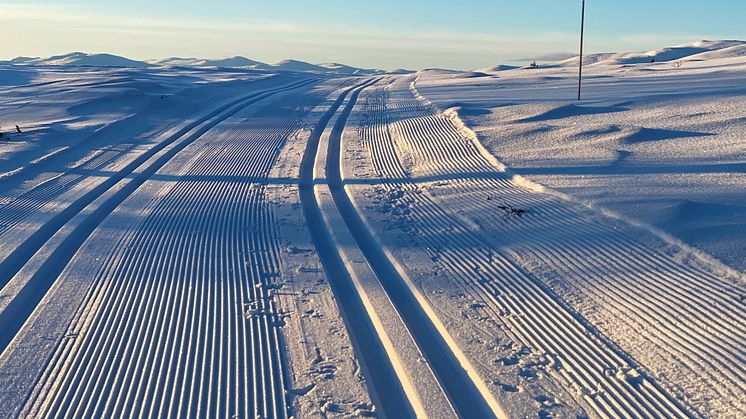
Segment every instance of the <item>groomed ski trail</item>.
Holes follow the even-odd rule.
[[[323,267],[335,295],[336,300],[355,347],[374,399],[383,415],[411,417],[414,413],[411,403],[408,401],[401,383],[397,380],[395,371],[381,341],[375,334],[373,324],[360,297],[355,290],[349,274],[326,225],[318,202],[315,195],[314,169],[322,134],[349,94],[357,89],[362,89],[373,81],[369,80],[343,91],[319,120],[309,138],[301,162],[299,174],[299,195],[308,228]]]
[[[152,174],[141,192],[163,185],[143,211],[144,217],[122,234],[104,258],[65,338],[60,341],[19,415],[37,417],[115,417],[126,415],[181,417],[288,417],[284,364],[278,328],[283,319],[272,295],[282,271],[272,211],[264,196],[266,177],[285,140],[296,128],[294,119],[254,121],[247,131],[241,106],[195,139],[194,157],[184,153],[174,155],[180,160]],[[141,203],[124,201],[110,222],[116,225]],[[75,264],[68,274],[75,275]]]
[[[13,237],[15,247],[7,246],[11,250],[0,263],[0,292],[4,298],[0,300],[0,352],[4,350],[65,266],[85,240],[102,220],[141,185],[180,151],[224,120],[250,105],[278,93],[298,88],[314,80],[304,80],[280,87],[252,93],[222,106],[180,130],[174,135],[141,154],[129,163],[38,226],[23,222],[28,214],[22,210],[29,201],[23,194],[18,200],[19,211],[10,212],[11,216],[19,215],[14,221],[23,228],[22,233]],[[42,198],[49,201],[58,196],[53,187],[48,194],[47,182],[27,193],[32,194],[40,193]],[[89,172],[75,174],[73,181],[82,181]],[[30,264],[36,254],[43,254],[43,259]]]
[[[417,301],[417,297],[391,259],[371,232],[347,195],[340,167],[342,136],[349,116],[355,106],[359,94],[367,86],[363,85],[352,92],[349,100],[334,124],[329,137],[325,171],[329,189],[340,218],[338,222],[345,225],[346,231],[343,235],[349,235],[374,273],[397,312],[396,316],[403,321],[411,337],[437,379],[440,387],[460,417],[480,417],[503,416],[502,411],[490,395],[483,392],[481,383],[473,381],[475,374],[466,370],[465,360],[455,353],[449,338],[441,335],[441,331]],[[361,298],[367,286],[356,282],[357,296],[350,286],[352,272],[345,272],[344,263],[330,241],[331,236],[339,234],[330,232],[341,227],[327,224],[325,228],[317,228],[316,239],[322,260],[326,259],[325,267],[333,277],[346,278],[341,285],[347,288],[338,298],[347,300]],[[369,307],[359,302],[354,305],[349,304],[345,310],[347,315],[352,315],[368,323],[365,329],[361,330],[362,338],[371,341],[371,334],[387,332],[374,329],[365,317],[377,317],[375,305]],[[324,203],[310,202],[310,196],[306,195],[306,213],[311,226],[322,220],[319,208]],[[375,368],[380,368],[382,348],[372,353]],[[407,379],[405,371],[398,371],[400,381]],[[380,383],[376,383],[374,378],[373,388],[378,392],[382,388]],[[390,372],[380,380],[385,383],[385,378],[392,379]],[[307,189],[310,175],[307,171],[305,179]],[[312,152],[316,152],[317,145],[312,145]],[[366,362],[371,369],[371,362],[369,358]],[[354,324],[352,330],[361,329]],[[391,409],[383,410],[390,415]],[[390,385],[385,388],[389,392]],[[389,397],[397,396],[389,393]],[[421,414],[426,414],[416,409]]]
[[[708,262],[694,260],[683,251],[644,230],[639,231],[629,225],[602,217],[577,204],[548,193],[537,193],[534,185],[525,186],[524,179],[510,180],[508,176],[474,176],[470,179],[457,179],[444,187],[441,199],[448,207],[465,199],[473,204],[463,210],[463,215],[472,221],[481,219],[483,227],[503,234],[488,237],[493,246],[511,248],[508,256],[514,263],[529,260],[542,272],[552,272],[543,279],[564,294],[555,298],[580,302],[578,318],[588,311],[588,316],[582,320],[633,358],[625,364],[615,366],[606,373],[624,377],[635,385],[646,373],[665,377],[665,392],[673,399],[674,392],[688,404],[718,414],[736,411],[746,414],[742,395],[746,392],[746,327],[742,321],[746,316],[746,307],[738,300],[744,291],[744,284]],[[494,215],[503,201],[520,208],[532,208],[531,220],[515,217],[498,220]],[[463,137],[478,145],[478,140],[471,131],[465,132],[457,115],[450,109],[445,116]],[[479,173],[483,168],[476,164],[479,160],[489,163],[486,150],[474,148],[470,172]],[[636,370],[636,363],[642,364],[644,372]],[[691,382],[694,376],[707,378]],[[442,158],[434,154],[426,160]],[[456,168],[446,168],[440,176]],[[493,200],[483,199],[491,193]]]
[[[497,207],[508,192],[517,190],[529,199],[541,199],[531,191],[520,189],[447,117],[433,114],[432,110],[413,96],[409,89],[409,80],[399,80],[392,85],[381,109],[385,116],[372,116],[366,119],[381,126],[361,126],[363,138],[368,145],[374,167],[383,178],[379,181],[407,207],[407,217],[434,259],[444,266],[477,300],[486,302],[492,318],[509,326],[518,341],[546,355],[548,364],[564,380],[575,388],[578,399],[600,417],[691,417],[686,408],[653,380],[636,370],[632,360],[598,335],[588,323],[568,307],[542,283],[519,266],[505,254],[505,250],[480,233],[474,222],[467,222],[455,212],[465,212],[485,200],[485,189],[498,196],[490,204],[491,212],[478,215],[490,218],[500,217]],[[487,183],[490,187],[481,189],[481,199],[466,194],[476,184]],[[452,200],[446,202],[430,191],[446,188]],[[416,173],[409,173],[399,159],[404,155]],[[509,223],[521,223],[524,219],[516,218]]]

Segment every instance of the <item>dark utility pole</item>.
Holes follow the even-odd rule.
[[[581,99],[582,70],[583,62],[583,47],[584,25],[584,20],[585,0],[581,0],[582,5],[581,6],[581,21],[580,44],[579,68],[578,85],[578,95],[577,100],[580,101]]]

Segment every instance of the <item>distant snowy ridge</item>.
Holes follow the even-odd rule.
[[[334,62],[315,64],[292,59],[283,60],[275,64],[269,64],[240,56],[216,59],[174,57],[139,61],[120,56],[103,53],[95,53],[74,52],[45,58],[35,57],[18,57],[8,61],[0,61],[0,64],[25,65],[80,66],[143,68],[155,66],[192,67],[232,67],[263,71],[308,72],[318,74],[351,75],[368,75],[385,73],[381,70],[360,68]],[[746,57],[746,41],[738,40],[704,40],[690,43],[647,51],[620,53],[596,53],[584,55],[583,59],[584,65],[630,65],[654,62],[666,62],[678,60],[710,60],[730,58]],[[483,73],[492,73],[519,68],[506,65],[500,65],[476,70],[472,77],[479,76]],[[550,63],[551,66],[578,66],[578,56]],[[409,70],[400,69],[389,73],[409,73]],[[442,69],[441,71],[451,71],[455,74],[461,72]],[[548,58],[557,54],[542,56]],[[540,56],[536,60],[543,61]]]
[[[366,69],[349,66],[344,64],[334,63],[322,63],[317,66],[330,70],[340,74],[349,74],[353,75],[364,74],[364,75],[371,74],[377,74],[382,72],[381,70],[373,69]]]
[[[10,61],[11,64],[55,65],[78,66],[94,66],[117,67],[127,67],[140,68],[147,67],[149,64],[145,62],[133,60],[123,57],[115,55],[102,53],[98,54],[93,54],[81,52],[68,53],[68,54],[53,56],[47,58],[31,57],[18,57]]]
[[[175,57],[142,61],[133,60],[123,57],[110,54],[95,54],[79,52],[72,53],[45,58],[35,57],[18,57],[2,63],[20,65],[80,66],[119,67],[140,68],[156,66],[203,67],[231,67],[244,68],[263,71],[280,71],[307,72],[323,74],[366,75],[383,73],[383,70],[358,68],[343,64],[335,63],[312,64],[303,61],[288,59],[272,65],[240,56],[218,59],[210,59]]]
[[[240,56],[235,56],[233,57],[218,59],[208,59],[192,58],[172,57],[164,59],[148,60],[148,63],[155,65],[188,66],[197,67],[246,67],[258,69],[267,69],[271,67],[267,64]]]
[[[583,59],[584,64],[624,65],[657,62],[665,62],[683,59],[714,59],[732,57],[746,57],[746,41],[736,40],[723,40],[711,41],[703,40],[695,42],[669,47],[646,51],[626,53],[599,53],[586,55]],[[578,65],[578,56],[557,62],[561,65]]]
[[[327,73],[351,75],[366,75],[383,73],[383,70],[371,69],[366,69],[349,66],[344,64],[334,63],[311,64],[307,62],[290,59],[287,59],[275,64],[270,67],[273,69],[279,71],[311,72],[314,73]]]

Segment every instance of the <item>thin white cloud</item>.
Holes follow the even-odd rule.
[[[123,30],[171,29],[180,30],[198,30],[245,31],[271,33],[292,33],[301,30],[298,26],[289,22],[269,20],[234,19],[216,20],[181,18],[173,19],[119,15],[114,16],[103,12],[93,12],[88,8],[83,8],[73,5],[63,7],[56,5],[27,5],[11,4],[9,5],[0,5],[0,13],[6,21],[14,21],[35,22],[45,24],[83,24],[79,29],[108,27]]]

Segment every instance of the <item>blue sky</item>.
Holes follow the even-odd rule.
[[[3,18],[4,38],[0,59],[22,55],[45,56],[73,51],[108,52],[139,59],[182,56],[215,58],[238,55],[273,63],[288,57],[314,62],[342,62],[363,67],[396,68],[446,67],[451,68],[479,68],[547,54],[574,52],[577,48],[580,0],[406,1],[281,0],[261,1],[233,0],[194,1],[188,0],[86,0],[66,1],[54,0],[17,2],[0,0],[0,14]],[[709,2],[682,0],[587,0],[587,47],[590,52],[645,50],[703,39],[746,39],[746,0],[721,0]]]

